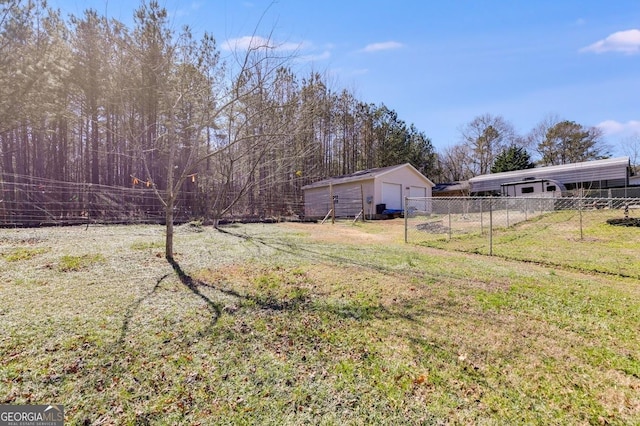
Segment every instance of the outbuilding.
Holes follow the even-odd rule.
[[[434,183],[422,174],[409,163],[399,165],[380,168],[370,169],[318,181],[303,187],[304,194],[305,216],[309,218],[324,217],[331,213],[338,217],[356,217],[361,214],[369,218],[380,217],[403,213],[405,197],[431,197]]]
[[[472,195],[500,195],[502,186],[506,184],[522,182],[528,180],[539,180],[543,179],[554,180],[562,184],[567,190],[586,189],[599,189],[622,188],[629,186],[629,179],[631,171],[629,157],[615,158],[535,168],[476,176],[469,180]]]

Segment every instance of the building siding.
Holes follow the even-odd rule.
[[[363,177],[358,180],[358,173],[354,174],[355,177],[338,177],[311,184],[304,187],[305,213],[306,217],[325,217],[332,207],[331,193],[335,198],[335,214],[339,217],[354,217],[364,210],[366,217],[373,217],[376,213],[376,206],[380,204],[387,204],[382,200],[387,200],[386,196],[391,196],[389,208],[402,210],[404,198],[410,196],[413,191],[425,194],[430,197],[433,183],[408,164],[380,169],[375,169],[367,173],[363,173]],[[397,188],[393,194],[384,194],[383,186]]]
[[[554,179],[564,184],[569,190],[577,187],[598,189],[605,188],[623,187],[628,185],[629,169],[630,162],[628,157],[621,157],[612,159],[600,160],[556,166],[551,166],[478,176],[470,179],[471,193],[475,194],[493,192],[499,193],[502,184],[531,178],[542,179]]]

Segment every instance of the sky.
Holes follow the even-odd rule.
[[[301,78],[313,71],[322,73],[335,91],[349,89],[361,102],[383,104],[397,112],[399,118],[425,134],[439,152],[460,142],[461,128],[480,115],[500,116],[513,125],[518,133],[525,135],[548,116],[601,128],[612,155],[625,155],[624,145],[634,138],[640,138],[640,0],[397,0],[393,2],[374,0],[274,0],[199,0],[193,1],[159,0],[160,5],[166,8],[175,31],[187,24],[197,35],[206,32],[214,36],[223,52],[228,46],[242,46],[249,36],[269,38],[284,52],[290,50],[294,58],[291,69]],[[49,0],[49,6],[60,9],[64,16],[71,14],[80,16],[87,7],[132,26],[133,11],[141,4],[130,0]]]

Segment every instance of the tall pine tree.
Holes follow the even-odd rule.
[[[498,154],[491,168],[491,173],[496,173],[534,168],[534,165],[531,161],[529,153],[523,148],[511,144],[508,148]]]

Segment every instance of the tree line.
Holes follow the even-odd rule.
[[[145,189],[157,193],[157,208],[168,213],[189,209],[189,216],[260,215],[297,213],[302,199],[301,186],[324,177],[351,173],[360,170],[409,162],[426,175],[432,175],[437,158],[430,140],[419,130],[400,119],[395,111],[382,104],[377,105],[360,101],[350,91],[333,89],[318,71],[298,76],[289,67],[293,58],[280,51],[274,41],[256,37],[246,49],[228,52],[221,49],[211,33],[196,37],[187,26],[177,32],[171,28],[166,10],[156,1],[142,1],[135,13],[132,27],[88,9],[83,15],[62,19],[60,12],[47,8],[45,1],[8,1],[0,5],[0,150],[4,203],[20,204],[23,194],[13,185],[35,177],[60,181]],[[95,205],[88,214],[100,215],[99,206]]]
[[[511,123],[501,116],[483,114],[475,118],[460,129],[460,142],[447,148],[437,156],[437,175],[441,182],[463,181],[477,175],[525,169],[537,166],[546,166],[566,164],[608,158],[610,154],[610,147],[604,142],[602,131],[596,127],[590,127],[552,115],[547,116],[526,135],[518,134]],[[629,148],[634,145],[633,141],[629,141],[624,145]]]
[[[105,187],[138,189],[155,193],[155,206],[145,202],[145,209],[162,212],[167,223],[173,223],[175,213],[184,218],[219,218],[229,214],[254,216],[298,214],[302,201],[302,186],[322,178],[408,162],[435,182],[458,181],[486,173],[604,158],[609,155],[600,130],[549,115],[527,135],[519,135],[505,118],[484,113],[460,128],[460,142],[437,153],[430,139],[413,125],[407,124],[387,105],[363,102],[346,89],[333,89],[322,74],[312,71],[299,76],[291,70],[292,57],[285,54],[273,40],[254,37],[248,47],[231,51],[222,50],[211,33],[196,37],[187,26],[178,32],[171,27],[166,10],[156,1],[142,1],[134,13],[131,27],[92,10],[64,19],[58,11],[47,8],[45,1],[8,0],[0,5],[0,155],[2,202],[16,212],[28,200],[19,184],[28,184],[35,178]],[[60,190],[48,197],[79,200],[90,207],[82,213],[95,218],[103,213],[94,190],[74,195]]]

